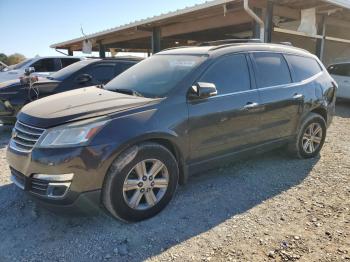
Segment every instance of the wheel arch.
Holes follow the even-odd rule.
[[[176,143],[177,135],[175,134],[171,134],[163,132],[158,132],[156,133],[151,133],[144,135],[138,137],[124,143],[118,147],[118,151],[114,153],[112,159],[111,163],[116,159],[122,156],[124,152],[128,151],[128,149],[132,148],[137,145],[148,142],[160,144],[171,152],[174,156],[178,164],[179,172],[179,184],[182,185],[186,184],[188,177],[188,173],[184,158],[183,150],[181,150],[181,146]]]
[[[315,113],[323,117],[326,123],[327,123],[328,114],[326,109],[322,107],[318,107],[310,111],[310,113]]]

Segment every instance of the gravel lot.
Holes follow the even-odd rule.
[[[36,205],[33,201],[10,182],[8,169],[5,157],[6,144],[10,135],[9,131],[0,130],[0,261],[139,261],[143,260],[158,261],[297,261],[350,261],[350,102],[337,104],[337,113],[320,157],[312,160],[292,160],[282,151],[277,151],[247,160],[233,163],[226,167],[191,177],[188,185],[179,188],[175,198],[167,209],[155,218],[136,224],[124,224],[103,213],[95,216],[64,216],[50,212]]]

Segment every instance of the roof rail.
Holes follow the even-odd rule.
[[[283,45],[292,46],[294,45],[290,42],[279,42],[279,44]]]
[[[193,46],[175,46],[177,47],[172,47],[161,50],[162,51],[174,50],[174,49],[189,48]]]
[[[197,46],[216,46],[228,44],[248,43],[261,43],[261,40],[259,39],[227,39],[223,40],[211,41],[201,43]]]

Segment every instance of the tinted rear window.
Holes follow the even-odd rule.
[[[211,66],[200,79],[200,82],[206,82],[215,84],[219,95],[222,94],[235,93],[233,92],[245,91],[250,89],[250,79],[248,67],[245,55],[240,54],[238,55],[234,55],[226,56],[222,58]]]
[[[52,72],[56,71],[55,59],[53,58],[44,58],[46,59],[41,59],[33,64],[32,66],[34,67],[36,72]]]
[[[114,64],[102,64],[100,65],[95,65],[85,70],[84,73],[87,74],[91,75],[93,80],[97,81],[97,82],[106,84],[108,82],[115,77],[115,68]]]
[[[291,83],[291,77],[288,65],[284,58],[281,54],[263,52],[261,53],[254,53],[253,55],[257,68],[256,77],[260,88],[275,86],[287,84]]]
[[[346,64],[341,64],[331,65],[328,69],[329,73],[334,75],[343,76],[350,76],[350,63]]]
[[[321,72],[322,70],[320,66],[316,60],[312,58],[293,55],[286,55],[286,58],[291,66],[293,71],[294,71],[295,77],[297,82],[299,82],[309,78]]]
[[[63,68],[64,68],[76,62],[80,61],[80,59],[68,58],[61,58],[62,69]]]

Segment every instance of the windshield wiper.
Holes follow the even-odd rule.
[[[134,90],[128,89],[114,89],[113,91],[120,93],[134,96],[143,97],[145,97],[142,94]]]

